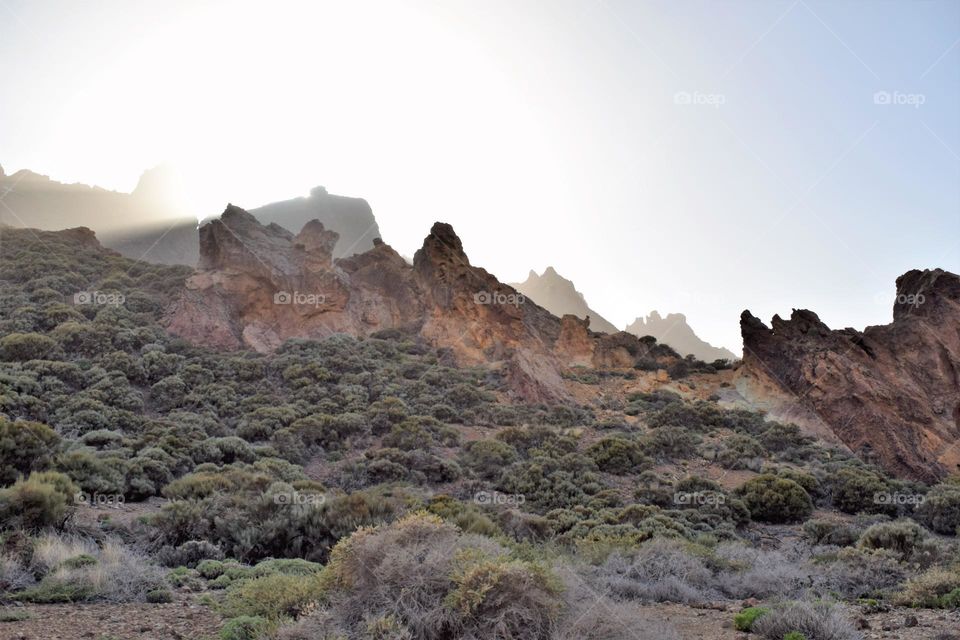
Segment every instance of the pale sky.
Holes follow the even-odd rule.
[[[834,329],[889,322],[895,277],[912,268],[960,269],[960,2],[668,1],[540,1],[513,0],[349,2],[57,2],[0,0],[0,162],[8,174],[25,167],[59,179],[130,191],[143,170],[165,161],[179,168],[197,216],[214,215],[229,201],[249,208],[325,186],[332,193],[365,197],[371,203],[386,241],[411,256],[436,219],[453,223],[473,263],[510,282],[551,264],[582,291],[593,308],[620,327],[651,310],[683,312],[700,337],[740,352],[739,313],[746,307],[766,321],[795,307],[813,309]]]

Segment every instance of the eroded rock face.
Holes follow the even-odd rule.
[[[770,329],[746,310],[740,318],[744,345],[744,367],[749,375],[773,384],[792,395],[796,403],[815,413],[850,449],[868,459],[874,459],[891,472],[905,477],[932,480],[957,471],[960,464],[960,276],[940,270],[910,271],[897,279],[897,296],[891,325],[867,327],[862,333],[853,329],[831,330],[810,310],[794,310],[789,321],[774,315]]]
[[[591,331],[585,322],[568,315],[561,320],[482,269],[471,265],[459,238],[449,224],[435,223],[410,265],[388,245],[378,241],[369,251],[346,258],[332,258],[338,235],[312,220],[295,236],[278,225],[263,226],[251,214],[230,205],[221,217],[200,228],[201,256],[198,269],[167,316],[168,330],[193,342],[221,349],[252,349],[270,352],[289,338],[323,338],[339,332],[361,337],[392,328],[417,334],[432,345],[448,349],[461,365],[501,363],[514,392],[528,400],[561,400],[567,398],[561,371],[570,366],[632,367],[652,346],[624,333],[609,336]]]

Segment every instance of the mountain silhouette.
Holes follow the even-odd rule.
[[[573,282],[559,275],[552,266],[548,266],[542,275],[538,275],[535,271],[531,270],[526,281],[510,285],[527,297],[531,299],[558,317],[566,315],[573,315],[581,319],[590,318],[589,328],[594,331],[613,334],[619,331],[615,326],[589,307],[582,293],[577,291]]]
[[[57,230],[82,226],[94,230],[103,245],[133,259],[156,263],[195,266],[199,257],[198,221],[180,201],[179,176],[169,167],[161,165],[143,173],[135,189],[130,194],[82,184],[65,184],[29,170],[21,170],[7,177],[0,166],[0,223],[13,227]],[[343,257],[366,251],[374,246],[373,241],[381,235],[369,204],[365,200],[329,194],[324,187],[315,187],[309,196],[271,203],[249,211],[265,225],[275,223],[287,229],[301,229],[307,221],[316,219],[339,234],[340,239],[333,251],[334,257]]]
[[[682,355],[692,354],[698,359],[708,362],[720,359],[733,361],[737,359],[734,353],[725,348],[713,346],[697,336],[687,322],[686,317],[680,313],[671,313],[663,318],[655,309],[645,318],[638,317],[635,321],[626,327],[626,331],[638,336],[648,335],[655,337],[658,341],[669,345]]]

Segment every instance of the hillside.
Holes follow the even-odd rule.
[[[955,483],[932,484],[896,479],[868,462],[754,411],[717,404],[740,372],[674,368],[674,374],[615,363],[564,368],[565,402],[530,402],[510,386],[510,370],[499,361],[457,362],[457,351],[430,343],[441,332],[381,331],[288,339],[270,350],[196,346],[168,335],[161,324],[179,300],[191,269],[134,262],[102,248],[88,229],[51,232],[2,229],[0,284],[0,602],[22,604],[3,608],[2,632],[15,637],[140,637],[144,634],[208,638],[369,638],[372,628],[383,638],[507,637],[522,640],[669,640],[694,637],[741,638],[733,622],[763,640],[777,640],[800,629],[808,639],[888,638],[945,638],[958,626],[960,493]],[[451,229],[436,225],[414,262],[438,297],[473,272],[446,262],[458,250]],[[273,266],[293,273],[329,252],[332,236],[316,224],[290,249],[279,232],[260,238],[280,245]],[[223,251],[208,254],[199,275],[223,277],[217,267],[243,258],[242,245],[225,245],[215,222],[204,237]],[[429,315],[439,328],[448,307],[439,306]],[[229,217],[266,234],[240,211]]]

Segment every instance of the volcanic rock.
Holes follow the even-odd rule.
[[[740,318],[744,345],[744,372],[756,379],[775,386],[792,396],[793,402],[817,415],[845,445],[862,457],[879,463],[892,474],[931,481],[957,471],[960,460],[960,276],[939,269],[909,272],[897,279],[897,295],[891,324],[867,327],[862,333],[853,329],[831,330],[810,310],[794,310],[789,321],[774,315],[770,329],[746,310]]]
[[[200,265],[165,318],[169,331],[196,343],[222,349],[252,349],[262,352],[272,351],[289,338],[322,338],[338,333],[364,337],[383,330],[400,330],[415,334],[433,346],[445,349],[462,365],[499,364],[504,368],[511,389],[522,398],[534,400],[561,400],[567,397],[561,372],[568,367],[578,365],[610,368],[631,367],[657,347],[622,332],[610,336],[591,331],[586,322],[573,316],[557,317],[469,261],[461,241],[449,224],[435,223],[410,265],[393,248],[379,240],[363,253],[337,259],[332,252],[338,237],[318,221],[309,221],[296,236],[276,224],[265,226],[249,213],[230,204],[221,217],[200,227]]]

